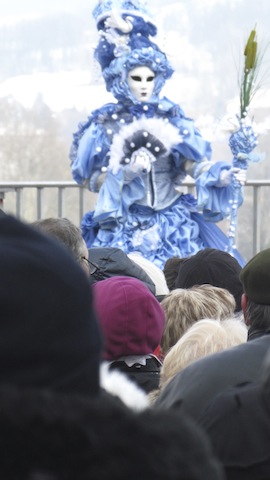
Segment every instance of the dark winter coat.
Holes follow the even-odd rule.
[[[156,290],[154,282],[152,280],[145,271],[145,270],[132,260],[128,256],[125,252],[118,248],[110,247],[97,247],[93,248],[89,248],[89,260],[92,261],[101,269],[90,277],[91,283],[115,276],[128,276],[136,278],[142,281],[154,295]]]
[[[226,479],[231,480],[269,480],[270,476],[270,360],[268,352],[267,361],[262,376],[262,381],[250,383],[230,388],[215,397],[200,418],[200,424],[206,431],[212,442],[214,452],[226,469]]]
[[[160,372],[162,365],[160,361],[156,356],[152,355],[151,357],[146,360],[146,365],[142,365],[138,363],[136,363],[130,367],[123,361],[120,360],[112,362],[110,366],[110,370],[117,369],[129,376],[127,377],[134,382],[143,390],[147,393],[149,393],[159,387],[160,376]]]

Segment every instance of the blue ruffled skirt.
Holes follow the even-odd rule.
[[[124,222],[118,222],[114,221],[101,225],[95,221],[93,211],[86,213],[81,223],[82,233],[88,247],[117,247],[128,253],[136,251],[162,269],[167,259],[173,256],[188,257],[207,247],[214,248],[225,251],[229,240],[216,224],[205,221],[204,217],[196,211],[197,204],[195,198],[190,194],[182,194],[173,205],[163,210],[155,211],[150,208],[134,204],[130,208],[128,215]],[[234,255],[240,265],[244,267],[245,261],[236,249]]]

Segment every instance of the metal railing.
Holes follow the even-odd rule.
[[[96,194],[91,193],[85,188],[72,181],[38,181],[25,182],[0,182],[0,208],[7,212],[12,214],[25,221],[32,221],[50,216],[61,217],[66,216],[78,226],[84,214],[93,208],[96,200]],[[252,209],[252,216],[251,235],[249,234],[248,242],[252,243],[249,257],[261,250],[264,246],[266,222],[269,223],[268,231],[270,240],[270,236],[269,205],[266,206],[267,219],[263,213],[262,204],[269,201],[270,195],[270,180],[250,180],[246,182],[245,191],[245,197],[244,206],[246,206],[246,211],[241,206],[241,218],[245,218],[248,210],[249,218]],[[194,183],[192,180],[184,182],[183,186],[185,192],[194,192]],[[242,236],[246,235],[246,231],[241,231],[241,225],[238,227],[237,238],[239,242]]]
[[[77,205],[75,205],[77,212],[77,224],[85,212],[84,203],[85,193],[85,189],[74,182],[70,181],[42,181],[38,182],[34,181],[24,181],[20,182],[0,182],[0,208],[13,214],[22,219],[26,219],[27,216],[25,212],[29,210],[29,205],[27,205],[26,192],[30,190],[34,191],[34,203],[32,203],[32,211],[33,221],[39,219],[44,218],[45,214],[45,207],[47,203],[51,203],[49,198],[45,198],[45,193],[54,190],[56,191],[56,201],[53,206],[55,212],[54,215],[58,217],[62,217],[65,215],[66,207],[66,191],[71,189],[76,191],[77,195]]]

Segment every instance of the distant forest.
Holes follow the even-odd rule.
[[[48,72],[59,71],[63,69],[89,68],[91,59],[90,42],[93,41],[90,37],[89,25],[89,19],[84,16],[65,14],[63,15],[51,16],[33,20],[25,20],[13,25],[0,26],[0,54],[1,58],[0,77],[0,81],[12,76],[24,75],[33,72]],[[92,33],[96,36],[96,31]]]

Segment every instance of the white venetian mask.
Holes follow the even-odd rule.
[[[127,80],[129,88],[133,96],[139,101],[143,102],[147,102],[152,96],[155,84],[155,73],[151,69],[146,66],[139,66],[129,71]]]

